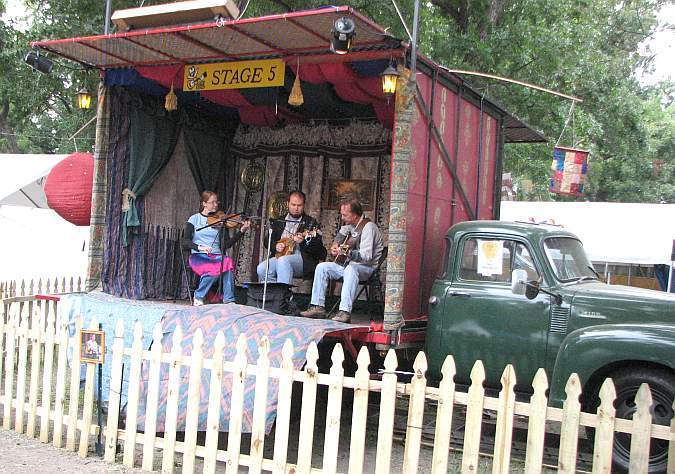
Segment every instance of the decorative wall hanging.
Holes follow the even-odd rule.
[[[372,211],[375,186],[375,181],[371,180],[361,179],[355,180],[339,178],[327,178],[327,189],[325,195],[324,207],[328,209],[339,209],[341,201],[346,198],[353,197],[357,198],[361,203],[364,211]]]

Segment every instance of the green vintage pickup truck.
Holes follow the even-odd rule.
[[[564,386],[571,373],[577,372],[583,385],[583,406],[586,411],[595,411],[599,387],[606,377],[611,377],[617,387],[617,417],[630,418],[635,408],[633,400],[640,383],[649,383],[654,401],[653,414],[656,423],[668,425],[673,417],[673,400],[675,393],[675,294],[602,283],[584,251],[581,241],[573,234],[555,226],[489,221],[471,221],[454,225],[447,234],[448,241],[443,272],[434,284],[429,302],[429,323],[426,336],[426,350],[429,357],[429,373],[432,378],[440,376],[441,366],[446,355],[453,354],[457,365],[457,381],[467,383],[473,363],[480,358],[484,362],[489,386],[498,387],[501,374],[506,364],[514,364],[519,384],[518,389],[526,393],[538,368],[545,368],[551,385],[550,400],[553,405],[561,405],[565,396]],[[654,441],[650,456],[650,472],[665,472],[668,454],[668,443]],[[617,437],[615,448],[615,467],[626,469],[629,451],[627,440]]]

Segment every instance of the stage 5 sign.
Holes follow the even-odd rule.
[[[285,74],[285,62],[279,58],[271,60],[262,60],[186,65],[185,70],[183,91],[189,91],[268,87],[283,86]]]

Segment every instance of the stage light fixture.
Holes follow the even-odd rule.
[[[27,53],[24,60],[29,66],[38,71],[45,74],[49,74],[53,67],[53,63],[49,59],[45,57],[40,55],[38,50],[32,50]]]
[[[393,95],[396,91],[398,76],[399,78],[400,74],[391,62],[389,65],[380,75],[382,81],[382,85],[383,93],[388,96]]]
[[[92,101],[92,96],[86,88],[82,88],[77,93],[77,104],[78,108],[83,110],[90,109]]]
[[[354,21],[347,17],[341,17],[336,20],[333,28],[330,49],[333,53],[340,54],[347,54],[350,50],[355,33],[356,26]]]

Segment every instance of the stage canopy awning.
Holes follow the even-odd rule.
[[[64,154],[60,155],[48,154],[0,154],[0,170],[3,176],[0,182],[0,205],[24,206],[45,209],[49,208],[43,187],[45,178],[53,167],[68,156]]]
[[[379,76],[391,59],[403,58],[409,46],[363,15],[346,6],[331,7],[246,19],[212,21],[200,24],[138,30],[105,35],[38,41],[31,45],[85,65],[106,71],[106,84],[135,87],[146,93],[164,94],[172,84],[180,99],[209,108],[225,117],[236,118],[247,124],[277,126],[281,116],[283,124],[315,119],[358,118],[376,118],[386,126],[392,127],[394,103],[382,94]],[[181,92],[183,68],[187,63],[282,58],[288,63],[284,87],[193,92]],[[349,54],[337,55],[330,52],[331,31],[336,20],[346,15],[356,23],[356,34]],[[505,123],[506,142],[545,142],[544,136],[506,112]],[[300,107],[286,106],[296,73],[298,60],[305,105]],[[450,74],[455,82],[460,83],[460,78]]]

